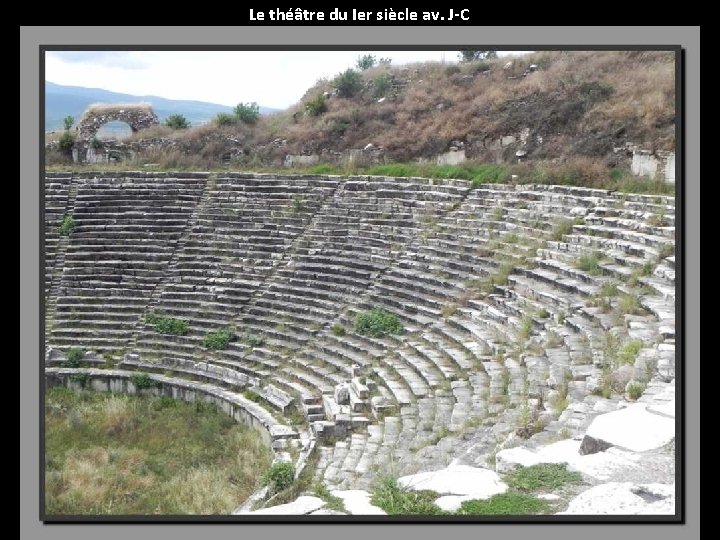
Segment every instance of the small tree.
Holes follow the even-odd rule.
[[[75,142],[75,139],[70,131],[66,131],[59,137],[58,144],[61,151],[68,153],[71,151],[73,146]]]
[[[65,131],[69,131],[72,127],[74,123],[74,117],[69,115],[63,119],[63,123]]]
[[[233,115],[226,113],[218,113],[214,120],[217,124],[221,126],[228,125],[234,125],[237,121],[237,117]]]
[[[259,111],[259,107],[256,102],[246,103],[240,102],[234,109],[234,113],[239,121],[247,124],[251,124],[255,123],[258,119],[260,114]]]
[[[356,62],[356,67],[361,70],[366,70],[372,67],[376,64],[376,57],[371,54],[367,54],[359,57]]]
[[[361,78],[360,74],[356,71],[350,68],[338,75],[334,80],[335,87],[336,85],[338,96],[347,98],[352,97],[360,91],[362,87]]]
[[[496,51],[481,50],[469,49],[467,50],[460,50],[458,55],[460,60],[463,62],[469,62],[479,60],[495,58],[498,56]]]
[[[171,128],[176,129],[185,129],[190,127],[190,124],[183,114],[172,114],[165,119],[165,125]]]
[[[323,113],[327,111],[327,107],[325,99],[323,94],[318,94],[316,97],[308,101],[305,105],[305,109],[308,114],[312,116],[318,116]]]
[[[384,73],[377,76],[373,81],[373,97],[378,98],[383,97],[391,89],[392,85],[392,76],[386,73]]]

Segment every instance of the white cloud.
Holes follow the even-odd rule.
[[[99,88],[136,95],[154,95],[174,99],[193,99],[229,105],[253,101],[268,107],[285,108],[299,101],[306,90],[322,77],[331,77],[355,64],[356,59],[369,51],[51,51],[46,54],[45,79],[58,84]],[[370,51],[378,57],[390,57],[394,65],[423,61],[457,62],[457,50],[443,51]]]

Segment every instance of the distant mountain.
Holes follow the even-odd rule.
[[[173,114],[183,114],[192,125],[197,125],[207,122],[221,112],[230,113],[233,107],[200,101],[167,99],[157,96],[139,96],[109,91],[102,89],[59,85],[46,80],[45,85],[45,131],[52,131],[63,130],[63,118],[69,115],[74,117],[77,122],[81,118],[82,114],[89,105],[95,103],[130,103],[145,102],[150,103],[162,123],[167,116]],[[268,114],[279,110],[261,106],[260,114]]]

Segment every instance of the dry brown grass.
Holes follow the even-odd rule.
[[[317,147],[358,148],[370,142],[383,147],[397,160],[446,148],[453,139],[480,140],[487,135],[498,136],[508,129],[511,135],[518,126],[508,124],[507,117],[515,110],[519,123],[525,122],[535,133],[542,133],[544,124],[555,122],[572,139],[577,132],[601,133],[621,127],[633,141],[647,146],[669,148],[673,145],[674,93],[674,66],[672,53],[659,52],[568,52],[547,51],[517,58],[511,70],[504,70],[505,58],[482,63],[488,72],[479,72],[475,64],[460,64],[458,73],[439,63],[418,64],[400,68],[380,67],[363,72],[366,89],[353,99],[332,98],[328,100],[328,112],[318,117],[303,116],[278,135],[288,138],[289,151],[300,150],[311,139]],[[381,73],[391,73],[401,87],[381,105],[371,96],[371,81]],[[583,85],[593,84],[609,87],[612,94],[593,102],[582,94]],[[354,120],[340,136],[328,128],[328,123],[338,118]],[[322,81],[307,91],[303,101],[332,88],[330,82]],[[539,64],[540,70],[525,77],[521,75],[530,63]],[[546,139],[554,136],[553,129],[544,134]]]
[[[174,138],[178,148],[147,157],[167,168],[174,165],[183,168],[216,166],[230,146],[241,147],[249,163],[279,167],[285,155],[364,148],[368,143],[383,148],[388,161],[409,161],[445,152],[454,140],[464,140],[468,157],[481,162],[514,161],[514,149],[491,149],[487,145],[504,135],[518,135],[523,128],[530,128],[533,137],[540,135],[543,140],[530,154],[533,161],[576,158],[604,159],[627,141],[649,148],[671,150],[674,146],[674,56],[671,52],[643,51],[543,51],[513,59],[503,58],[488,61],[460,64],[427,63],[402,66],[378,66],[362,72],[363,90],[352,98],[330,97],[326,102],[328,111],[315,117],[304,113],[304,103],[333,88],[332,80],[320,79],[297,104],[280,113],[261,117],[255,125],[218,126],[214,124],[172,132],[160,127],[134,135],[131,140],[153,136]],[[393,85],[379,104],[372,82],[380,75],[392,77]],[[539,70],[524,77],[528,65],[537,63]]]

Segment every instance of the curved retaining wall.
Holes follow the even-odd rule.
[[[299,440],[304,446],[308,446],[309,438],[303,437],[294,429],[277,421],[267,410],[240,395],[209,384],[152,374],[147,374],[157,385],[152,388],[138,388],[131,379],[138,372],[85,368],[49,368],[45,369],[46,386],[51,387],[63,386],[77,391],[83,387],[79,382],[73,381],[71,375],[85,373],[88,377],[85,387],[100,392],[123,393],[134,395],[166,396],[190,402],[201,400],[214,404],[237,421],[252,427],[260,433],[266,443],[275,451],[283,446],[279,441]]]

